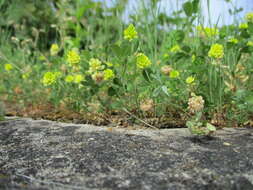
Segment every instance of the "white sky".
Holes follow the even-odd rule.
[[[230,16],[228,12],[229,8],[232,8],[231,4],[226,3],[225,0],[210,0],[210,17],[212,24],[216,24],[219,19],[219,25],[225,24],[229,24],[233,22],[233,17]],[[181,8],[182,4],[187,0],[161,0],[161,5],[160,3],[161,10],[165,11],[168,14],[179,8]],[[244,8],[243,12],[238,15],[237,18],[243,18],[246,12],[253,12],[253,0],[232,0],[233,5],[238,8],[240,7]],[[208,14],[207,4],[207,0],[200,0],[202,5],[203,14],[205,18],[205,23],[207,24],[209,19]],[[140,0],[129,0],[129,3],[127,12],[131,12],[136,9],[137,4],[142,1]],[[109,6],[113,1],[118,1],[116,0],[96,0],[99,1],[107,1]],[[128,13],[125,14],[128,15]]]

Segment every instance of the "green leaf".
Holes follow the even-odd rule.
[[[117,85],[118,86],[122,87],[123,85],[120,80],[120,79],[116,77],[116,78],[113,79],[113,84]]]
[[[246,99],[246,103],[250,105],[253,105],[253,95],[249,96],[247,96]]]
[[[253,34],[253,23],[248,23],[248,29],[251,34]]]
[[[235,93],[237,99],[243,99],[244,98],[246,94],[246,90],[242,89],[240,89],[236,91],[236,95]]]
[[[131,44],[124,42],[119,42],[116,44],[112,45],[112,49],[111,49],[114,54],[118,57],[121,58],[125,58],[127,54],[128,55],[129,55],[131,51]]]
[[[94,86],[95,84],[94,80],[90,77],[92,76],[86,76],[84,81],[81,82],[81,84],[83,84],[85,86]]]
[[[174,38],[178,43],[183,41],[185,37],[185,35],[184,31],[180,30],[176,30],[175,32],[174,30],[173,36]]]
[[[248,30],[243,30],[240,35],[241,37],[246,39],[250,38],[250,34],[246,31]]]
[[[158,87],[154,90],[152,95],[154,96],[152,97],[156,97],[160,94],[161,90],[161,87],[160,86]]]
[[[198,13],[199,9],[199,0],[193,0],[192,4],[193,8],[193,13]]]
[[[109,96],[113,96],[117,95],[117,94],[116,90],[112,87],[109,87],[108,90],[108,94]]]
[[[185,59],[189,58],[189,54],[188,56],[187,54],[183,52],[180,52],[176,53],[174,57],[175,61],[178,61],[185,58]]]
[[[91,96],[92,96],[98,93],[99,89],[99,87],[97,86],[90,89],[90,91]]]
[[[169,96],[168,89],[166,86],[162,86],[161,88],[164,93],[168,96]]]
[[[194,8],[192,3],[188,1],[189,2],[184,3],[183,5],[183,9],[186,15],[188,16],[192,16],[193,10]]]
[[[146,81],[150,83],[151,81],[151,74],[153,73],[151,69],[149,68],[147,68],[143,70],[142,73],[143,76]]]
[[[190,128],[194,126],[194,122],[190,121],[187,121],[186,124],[187,127]]]
[[[188,46],[183,46],[181,49],[185,52],[190,53],[191,52],[191,48]]]
[[[207,130],[211,132],[212,132],[216,131],[216,127],[213,125],[209,123],[207,123],[206,126]]]

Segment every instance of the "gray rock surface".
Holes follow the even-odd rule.
[[[60,189],[104,190],[115,189],[125,190],[129,189],[138,190],[195,190],[199,189],[208,190],[253,190],[253,129],[224,129],[217,132],[213,138],[197,138],[190,135],[187,129],[173,129],[153,130],[149,129],[131,130],[116,128],[110,131],[105,127],[99,127],[88,125],[67,124],[41,120],[34,120],[33,119],[16,119],[0,122],[0,189],[11,189],[16,190],[20,189],[35,190]]]

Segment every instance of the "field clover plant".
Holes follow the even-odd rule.
[[[19,114],[26,115],[23,110],[32,110],[31,113],[45,113],[37,117],[67,118],[73,121],[84,122],[91,122],[104,125],[112,122],[114,127],[119,125],[126,126],[143,125],[151,127],[172,127],[187,126],[191,132],[197,135],[210,135],[218,128],[229,126],[235,127],[248,125],[252,123],[253,105],[253,13],[248,13],[242,18],[229,25],[222,25],[219,20],[214,24],[207,22],[200,13],[201,5],[200,0],[189,0],[184,3],[181,8],[170,15],[161,12],[158,1],[147,2],[143,0],[137,2],[138,8],[130,14],[128,20],[124,20],[127,1],[123,0],[113,1],[111,7],[106,6],[104,2],[90,1],[49,1],[39,1],[31,10],[42,10],[46,13],[41,15],[35,11],[33,16],[28,16],[18,12],[14,20],[9,20],[9,15],[7,7],[11,8],[9,3],[2,3],[3,17],[6,21],[0,31],[0,85],[1,101],[8,105],[20,107]],[[32,5],[24,3],[28,7]]]

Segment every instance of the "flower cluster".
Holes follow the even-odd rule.
[[[67,75],[65,78],[65,82],[70,83],[74,81],[74,79],[73,75]]]
[[[69,50],[71,51],[68,51],[67,56],[67,62],[72,66],[76,66],[80,63],[81,59],[80,56],[77,51],[73,50]]]
[[[74,75],[67,75],[65,79],[66,82],[69,83],[73,83],[71,82],[79,84],[83,81],[84,81],[84,76],[80,74],[76,74]]]
[[[195,113],[201,111],[204,107],[204,100],[202,96],[197,96],[194,94],[192,94],[192,96],[188,101],[188,109],[189,109],[191,113]]]
[[[192,76],[190,76],[186,78],[186,83],[188,84],[192,84],[195,80],[196,79]]]
[[[224,49],[222,45],[220,44],[216,44],[218,43],[214,44],[213,44],[210,49],[208,53],[208,56],[212,58],[218,59],[222,59],[224,55]]]
[[[192,62],[195,62],[196,60],[196,55],[194,53],[191,57]]]
[[[219,35],[219,30],[216,28],[205,27],[201,26],[197,26],[197,28],[198,34],[202,37],[210,37],[208,38],[213,37]]]
[[[53,56],[57,55],[60,49],[58,45],[56,44],[52,44],[50,50],[50,54]]]
[[[115,76],[114,72],[112,71],[114,70],[109,69],[105,69],[104,72],[104,80],[108,80],[114,78]]]
[[[170,73],[170,78],[178,78],[180,74],[179,71],[175,70],[172,70]]]
[[[106,70],[105,67],[105,66],[112,67],[113,65],[112,63],[108,62],[106,62],[104,66],[102,63],[99,59],[91,58],[89,62],[89,69],[88,73],[91,74],[93,80],[97,82],[98,83],[104,80],[108,80],[114,78],[115,76],[115,75],[112,69],[107,68]]]
[[[24,79],[28,79],[30,75],[30,73],[25,73],[23,74],[22,75],[23,80]]]
[[[179,45],[174,45],[170,50],[170,52],[175,53],[179,52],[180,50],[181,52],[181,49]]]
[[[246,23],[241,23],[239,26],[240,29],[248,29],[248,24]]]
[[[88,73],[91,74],[92,79],[96,82],[98,83],[103,81],[104,79],[104,74],[102,70],[104,69],[104,65],[102,65],[102,63],[99,59],[91,58],[89,61],[89,68]]]
[[[95,72],[96,72],[100,71],[104,69],[104,66],[103,66],[101,61],[99,59],[91,58],[89,61],[89,71],[87,71],[91,74]]]
[[[43,77],[42,82],[44,86],[49,86],[55,83],[57,80],[61,75],[61,73],[59,72],[46,72]]]
[[[124,31],[124,39],[131,41],[136,38],[138,38],[138,34],[133,24],[130,24]]]
[[[252,47],[253,47],[253,41],[248,41],[247,44],[247,46]]]
[[[238,44],[238,39],[234,38],[231,38],[227,41],[234,44]]]
[[[247,21],[248,22],[252,22],[253,24],[253,12],[248,12],[250,13],[247,13],[245,17]]]
[[[136,55],[137,59],[137,67],[141,69],[143,69],[149,67],[151,65],[151,61],[149,59],[146,55],[142,53],[139,53]]]
[[[78,74],[74,75],[73,79],[74,77],[73,82],[78,84],[82,82],[84,80],[84,76],[80,74]]]
[[[6,71],[11,71],[13,68],[14,67],[10,64],[5,64],[4,67]]]

